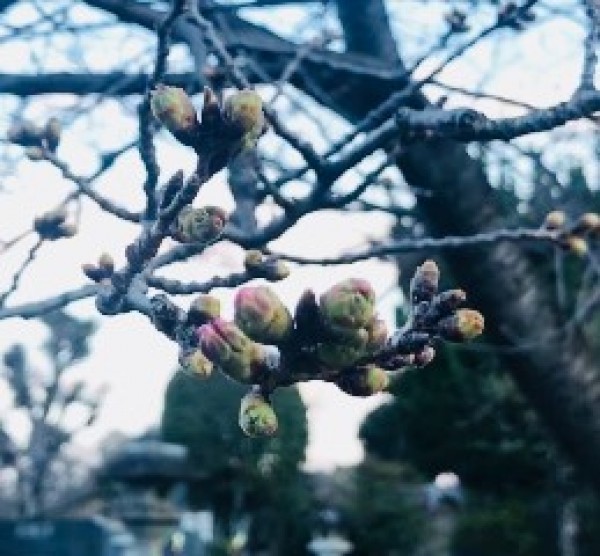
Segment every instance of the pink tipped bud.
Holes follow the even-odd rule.
[[[278,344],[287,338],[293,327],[291,315],[278,297],[270,288],[263,286],[257,287],[245,287],[238,290],[235,299],[235,321],[243,331],[256,341],[268,344]]]
[[[366,280],[358,279],[349,279],[335,285],[323,294],[320,299],[320,309],[325,322],[338,326],[352,328],[364,328],[371,322],[374,316],[375,294],[371,286]]]
[[[251,340],[233,323],[225,321],[219,317],[199,327],[197,333],[202,351],[210,361],[216,365],[224,373],[239,382],[250,383],[255,379],[255,372],[264,359],[264,354],[260,346]]]

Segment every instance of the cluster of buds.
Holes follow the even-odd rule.
[[[191,100],[183,89],[159,84],[151,93],[150,106],[153,114],[180,142],[194,148],[200,156],[210,150],[213,156],[219,150],[224,150],[220,162],[221,166],[236,151],[254,148],[259,138],[266,130],[266,125],[262,100],[256,92],[249,90],[236,91],[226,99],[223,107],[221,107],[215,94],[207,87],[204,92],[204,103],[200,120]]]
[[[330,368],[341,369],[352,365],[361,359],[383,347],[388,335],[385,325],[375,314],[375,293],[370,285],[366,280],[358,279],[349,279],[337,284],[321,295],[318,306],[320,322],[322,329],[321,338],[317,345],[316,354],[320,362]]]
[[[254,278],[262,278],[272,282],[282,280],[289,276],[290,272],[289,268],[284,261],[274,258],[267,257],[261,251],[252,249],[246,252],[244,260],[244,266],[249,275]]]
[[[54,210],[49,211],[34,219],[33,227],[42,240],[55,240],[74,236],[78,230],[75,225],[67,222],[68,214],[65,208],[62,207]]]
[[[386,389],[394,372],[409,366],[426,366],[435,356],[433,344],[440,339],[456,342],[469,341],[483,332],[483,317],[476,311],[462,307],[466,297],[462,289],[438,292],[439,270],[435,262],[427,261],[416,270],[411,283],[410,297],[411,315],[405,327],[390,338],[385,323],[377,317],[375,292],[367,280],[354,278],[337,283],[317,298],[311,290],[304,292],[292,313],[269,286],[247,286],[240,288],[235,297],[233,322],[222,319],[218,300],[209,295],[203,295],[195,299],[183,320],[193,332],[194,339],[180,353],[180,365],[184,371],[196,377],[206,378],[216,369],[235,381],[252,386],[242,401],[240,412],[240,426],[250,436],[271,435],[277,430],[277,417],[268,397],[275,388],[305,380],[320,379],[334,383],[343,391],[354,396],[370,396]],[[180,315],[173,313],[173,320],[182,320]]]
[[[114,273],[115,267],[113,258],[107,253],[103,253],[99,258],[96,264],[90,263],[86,263],[82,265],[82,269],[85,275],[91,280],[97,283],[99,283],[110,279]]]
[[[215,206],[208,206],[200,208],[195,208],[191,206],[186,206],[180,212],[176,220],[173,233],[174,238],[183,243],[192,243],[207,244],[212,242],[219,238],[228,220],[228,214],[220,208]]]
[[[575,222],[569,222],[565,212],[556,210],[547,214],[543,226],[546,229],[557,233],[557,243],[564,249],[582,257],[586,255],[589,250],[588,241],[592,239],[600,237],[600,215],[592,212],[584,213]]]
[[[62,130],[62,126],[57,118],[50,118],[44,126],[40,127],[29,121],[25,121],[17,123],[10,127],[7,134],[7,140],[11,143],[25,147],[27,156],[33,160],[40,160],[44,158],[44,151],[55,152],[59,144]]]

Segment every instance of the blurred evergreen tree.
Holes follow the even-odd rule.
[[[249,547],[272,554],[303,554],[310,537],[310,492],[299,466],[304,460],[307,437],[306,410],[296,389],[277,390],[273,400],[279,422],[279,433],[271,438],[247,438],[236,423],[240,400],[245,392],[244,387],[228,380],[218,372],[207,381],[200,381],[178,371],[171,380],[166,392],[162,423],[163,436],[165,440],[187,446],[193,463],[206,475],[199,488],[190,493],[190,502],[193,506],[211,509],[214,513],[219,537],[225,542],[247,526]]]

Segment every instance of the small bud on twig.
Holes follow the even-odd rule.
[[[254,389],[242,398],[240,407],[239,420],[240,428],[250,437],[271,436],[277,432],[278,426],[277,417],[273,408],[264,396]]]

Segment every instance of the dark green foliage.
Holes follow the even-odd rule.
[[[466,486],[495,491],[518,488],[536,490],[548,481],[552,453],[544,432],[533,412],[520,397],[508,376],[499,369],[490,367],[490,353],[460,352],[457,347],[440,347],[435,361],[425,369],[406,372],[393,387],[394,401],[381,407],[371,414],[361,428],[361,435],[368,453],[389,460],[400,460],[410,462],[432,479],[439,472],[451,470],[457,473]]]
[[[552,528],[544,526],[543,516],[538,515],[536,508],[522,501],[508,499],[498,503],[486,504],[482,502],[475,507],[460,516],[452,541],[452,556],[557,556],[555,548],[557,543],[546,537],[553,537]]]
[[[205,478],[190,494],[191,504],[214,510],[221,536],[228,538],[240,521],[251,516],[249,541],[252,546],[278,553],[292,554],[301,553],[309,538],[309,491],[298,468],[302,462],[307,441],[307,428],[305,410],[297,390],[291,388],[277,391],[273,401],[279,420],[279,432],[274,438],[247,438],[236,423],[240,400],[247,389],[217,373],[207,381],[201,381],[179,372],[173,377],[167,389],[162,420],[162,430],[165,440],[187,446],[193,462]]]
[[[407,468],[399,464],[382,462],[368,459],[356,469],[354,491],[348,502],[345,513],[347,529],[344,533],[354,545],[356,556],[376,556],[409,555],[413,553],[423,540],[425,532],[425,515],[422,502],[422,494],[419,483],[415,483],[415,475],[407,472]]]

